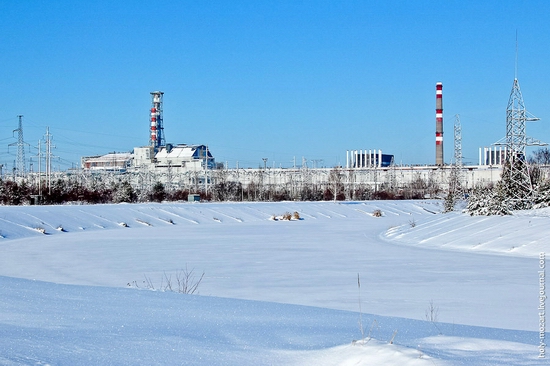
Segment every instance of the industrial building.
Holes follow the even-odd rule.
[[[111,153],[99,156],[85,157],[81,158],[81,166],[84,171],[97,173],[104,172],[124,173],[129,172],[145,171],[161,173],[170,168],[170,174],[177,174],[189,172],[196,172],[215,169],[216,165],[215,159],[206,145],[169,144],[165,142],[163,120],[163,92],[159,91],[150,92],[151,98],[149,133],[149,146],[135,147],[131,153]]]
[[[100,156],[87,157],[82,159],[83,172],[98,173],[116,173],[125,174],[134,185],[144,188],[149,187],[156,182],[162,182],[169,188],[185,188],[192,192],[208,191],[213,184],[232,182],[238,183],[243,187],[268,190],[286,189],[294,194],[307,185],[327,187],[334,183],[334,179],[340,180],[347,192],[353,192],[355,187],[366,186],[376,190],[381,188],[395,190],[421,182],[442,189],[459,186],[465,189],[492,184],[500,179],[503,166],[510,154],[509,144],[497,144],[479,150],[479,165],[463,166],[462,161],[460,121],[457,114],[454,129],[455,152],[452,164],[445,164],[443,157],[443,123],[442,82],[436,82],[436,99],[435,164],[422,166],[395,166],[393,155],[384,153],[379,149],[346,150],[346,161],[344,166],[329,168],[309,168],[305,165],[288,169],[263,166],[255,169],[227,169],[221,165],[217,165],[213,155],[207,145],[170,144],[165,142],[163,122],[163,92],[157,91],[151,93],[151,102],[149,122],[149,145],[134,148],[131,153],[111,153]]]
[[[183,144],[179,145],[166,144],[166,146],[159,146],[156,153],[153,146],[139,147],[134,148],[132,166],[134,168],[144,167],[148,169],[154,169],[169,168],[184,171],[194,171],[208,169],[214,169],[216,165],[214,158],[206,145],[187,145]]]
[[[381,150],[354,150],[346,152],[346,168],[380,168],[384,167],[385,168],[389,167],[394,164],[394,155],[387,154],[383,154]]]
[[[105,155],[97,156],[85,157],[81,158],[81,164],[83,169],[87,171],[98,172],[115,172],[122,173],[127,171],[127,169],[131,167],[133,156],[131,153],[119,153],[113,152]]]

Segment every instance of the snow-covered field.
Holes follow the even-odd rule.
[[[539,289],[540,253],[550,253],[550,209],[526,211],[507,217],[473,217],[460,213],[442,214],[438,201],[371,201],[367,202],[193,203],[0,207],[0,364],[47,365],[104,364],[151,365],[155,364],[198,365],[546,365],[547,358],[539,358]],[[158,291],[186,268],[204,276],[197,296]],[[297,211],[301,220],[275,220],[271,217]],[[438,322],[425,321],[431,303]],[[372,215],[379,208],[382,218]],[[146,289],[149,282],[157,291]]]

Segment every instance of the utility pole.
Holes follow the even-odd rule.
[[[45,166],[46,172],[46,176],[48,188],[48,193],[51,194],[51,166],[52,150],[55,146],[52,145],[52,136],[49,132],[49,127],[47,127],[46,134],[45,133],[46,151],[46,168]]]
[[[42,182],[41,175],[41,160],[42,162],[41,140],[39,140],[38,143],[38,182],[39,192],[39,196],[43,195],[42,194],[41,189],[42,191],[42,187],[41,180]]]
[[[205,149],[205,162],[204,166],[205,170],[204,176],[205,182],[205,194],[207,197],[208,193],[208,166],[209,162],[208,155],[208,146],[206,146]]]

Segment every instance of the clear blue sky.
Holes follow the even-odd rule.
[[[164,91],[164,124],[167,143],[207,144],[218,161],[228,163],[229,167],[258,167],[266,157],[270,166],[291,166],[293,159],[324,160],[317,165],[345,164],[346,149],[382,149],[404,164],[435,164],[435,83],[443,82],[445,162],[450,163],[453,153],[453,126],[455,113],[461,116],[465,162],[478,163],[478,147],[490,145],[505,136],[505,111],[514,76],[516,30],[519,42],[518,75],[527,109],[542,120],[528,125],[527,135],[550,142],[550,1],[480,1],[141,1],[2,1],[0,5],[0,163],[13,168],[16,150],[12,131],[17,128],[17,115],[24,115],[24,139],[32,146],[26,150],[27,161],[37,153],[36,147],[49,125],[60,160],[55,164],[63,169],[79,162],[80,156],[129,151],[149,143],[150,91]]]

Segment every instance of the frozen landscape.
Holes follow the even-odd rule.
[[[89,364],[106,365],[539,365],[548,363],[541,355],[539,325],[541,253],[549,253],[550,209],[530,210],[503,217],[474,217],[458,212],[443,214],[441,201],[414,201],[235,203],[185,203],[0,207],[0,365],[62,365]],[[198,278],[204,273],[196,294],[188,295],[166,290],[186,268]],[[300,219],[280,220],[285,212],[298,212]]]

